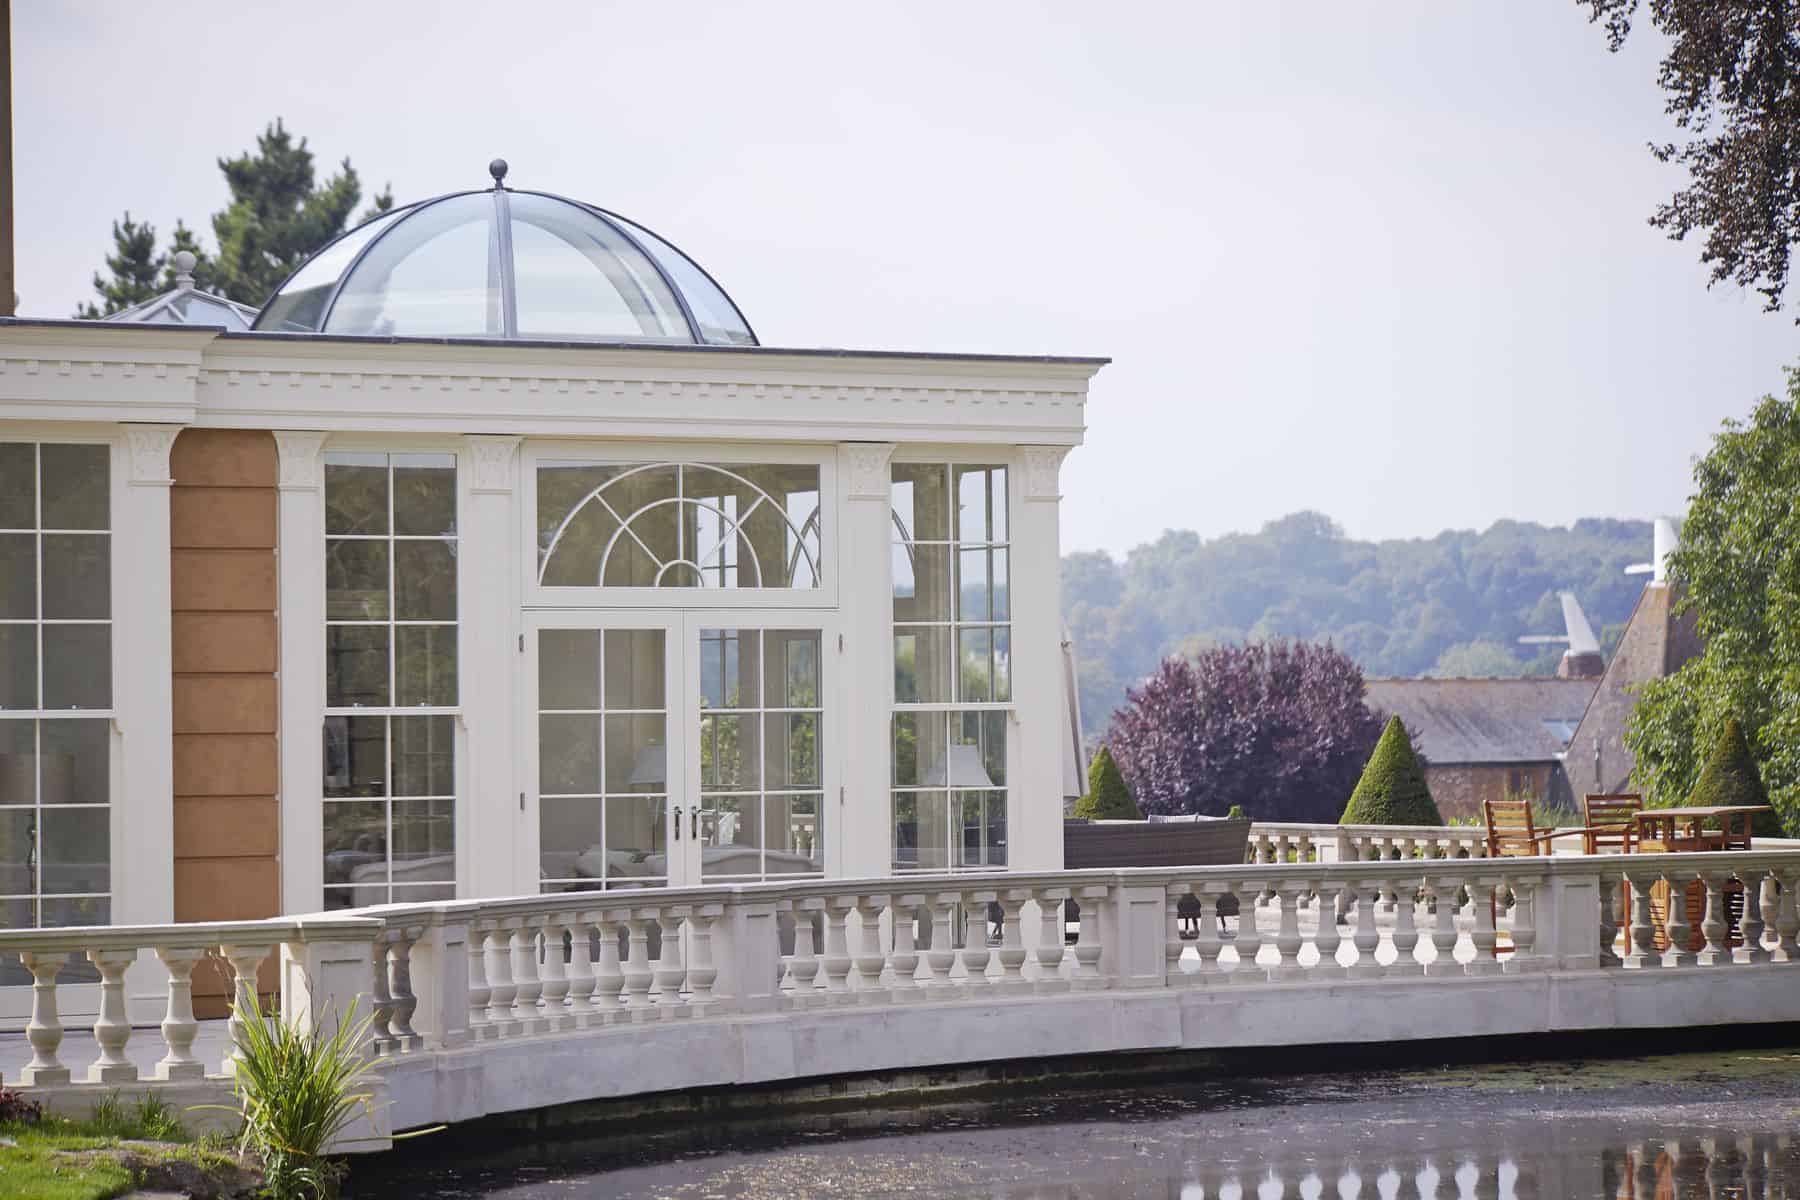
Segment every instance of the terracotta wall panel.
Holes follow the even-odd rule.
[[[177,485],[187,487],[248,487],[275,488],[278,476],[278,457],[273,438],[268,433],[257,430],[187,430],[178,438],[171,453],[171,474]]]
[[[276,622],[273,613],[177,613],[173,614],[173,648],[174,670],[177,675],[192,674],[245,673],[271,676],[277,667]]]
[[[278,760],[275,736],[260,734],[178,734],[172,739],[177,796],[224,796],[275,795],[278,784]],[[178,858],[185,848],[178,845]]]
[[[233,488],[184,488],[178,486],[171,491],[171,528],[172,546],[182,548],[271,548],[276,540],[276,493],[271,489]]]
[[[184,549],[173,551],[171,559],[174,609],[184,611],[275,611],[277,598],[276,563],[273,555],[265,549]]]
[[[240,857],[274,859],[279,851],[278,806],[275,798],[264,796],[220,796],[216,797],[177,797],[174,802],[174,822],[176,841],[185,849],[187,859]]]
[[[183,675],[175,678],[173,689],[173,721],[175,734],[224,733],[275,733],[277,729],[277,688],[274,678],[252,675]]]
[[[258,919],[277,913],[279,908],[278,872],[273,857],[176,860],[174,873],[175,909],[177,921]]]

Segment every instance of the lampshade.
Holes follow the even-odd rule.
[[[996,786],[986,770],[978,745],[967,743],[956,743],[948,747],[948,760],[941,754],[929,767],[922,782],[924,786],[964,789],[990,789]]]
[[[627,783],[631,786],[654,785],[660,787],[666,783],[666,746],[653,743],[641,747],[637,751]]]

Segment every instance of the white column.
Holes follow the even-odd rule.
[[[1009,730],[1009,867],[1014,870],[1059,870],[1063,868],[1062,791],[1063,675],[1061,657],[1059,506],[1058,472],[1067,447],[1022,447],[1015,460],[1012,485],[1011,527],[1012,685],[1016,714]]]
[[[841,877],[874,877],[888,874],[891,861],[890,764],[890,727],[893,687],[890,458],[895,446],[885,443],[847,443],[840,445],[837,476],[840,486],[838,530],[829,543],[835,546],[843,653],[825,657],[838,671],[837,746],[831,746],[831,722],[826,725],[827,751],[841,763],[842,803],[835,794],[825,797],[827,829],[835,828],[839,855],[835,865],[827,858],[828,873]]]
[[[278,535],[279,740],[282,912],[311,914],[322,907],[322,715],[325,698],[325,608],[322,450],[328,435],[309,431],[274,431],[279,460]]]
[[[524,701],[519,695],[522,628],[516,590],[520,552],[516,508],[518,437],[468,436],[460,537],[459,619],[460,625],[459,694],[466,730],[467,768],[458,775],[467,781],[458,803],[457,845],[459,896],[486,897],[534,893],[538,890],[537,851],[538,832],[534,817],[519,804],[521,772],[517,768],[518,720]]]
[[[171,425],[125,425],[124,487],[114,489],[112,537],[114,708],[121,737],[120,774],[114,790],[112,872],[113,924],[153,924],[173,921],[172,660],[170,543],[170,450],[182,427]],[[160,1000],[159,968],[146,974],[144,981]]]

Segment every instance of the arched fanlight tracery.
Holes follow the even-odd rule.
[[[594,483],[573,494],[562,491],[561,513],[539,511],[543,538],[537,582],[547,586],[608,586],[813,589],[821,585],[821,509],[817,466],[729,466],[711,463],[659,462],[620,466],[572,463],[546,467],[589,473]],[[547,493],[540,474],[540,510]]]

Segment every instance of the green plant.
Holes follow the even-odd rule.
[[[243,1031],[233,1085],[244,1124],[239,1146],[261,1159],[268,1193],[274,1200],[326,1200],[335,1195],[343,1166],[327,1157],[327,1151],[361,1114],[373,1114],[369,1086],[374,1068],[363,1050],[371,1018],[339,1022],[324,1036],[263,1014],[254,1002],[247,1007],[240,1000],[233,1012]]]
[[[1092,759],[1089,770],[1088,791],[1077,802],[1074,811],[1075,817],[1093,820],[1142,820],[1142,814],[1134,801],[1117,764],[1108,747],[1102,744]]]
[[[25,1097],[16,1091],[0,1087],[0,1123],[36,1124],[43,1118],[42,1105]]]
[[[1444,821],[1430,793],[1423,771],[1403,723],[1397,715],[1390,718],[1340,819],[1341,824],[1398,825],[1443,825]]]
[[[1736,717],[1727,719],[1702,769],[1688,803],[1694,806],[1753,806],[1769,804],[1769,799],[1743,729]],[[1774,812],[1756,813],[1752,820],[1752,833],[1756,836],[1781,837],[1781,822]],[[1708,822],[1709,827],[1718,827],[1717,819]]]
[[[1226,819],[1231,820],[1243,820],[1247,819],[1246,814],[1242,806],[1238,804],[1232,804],[1226,814]]]

